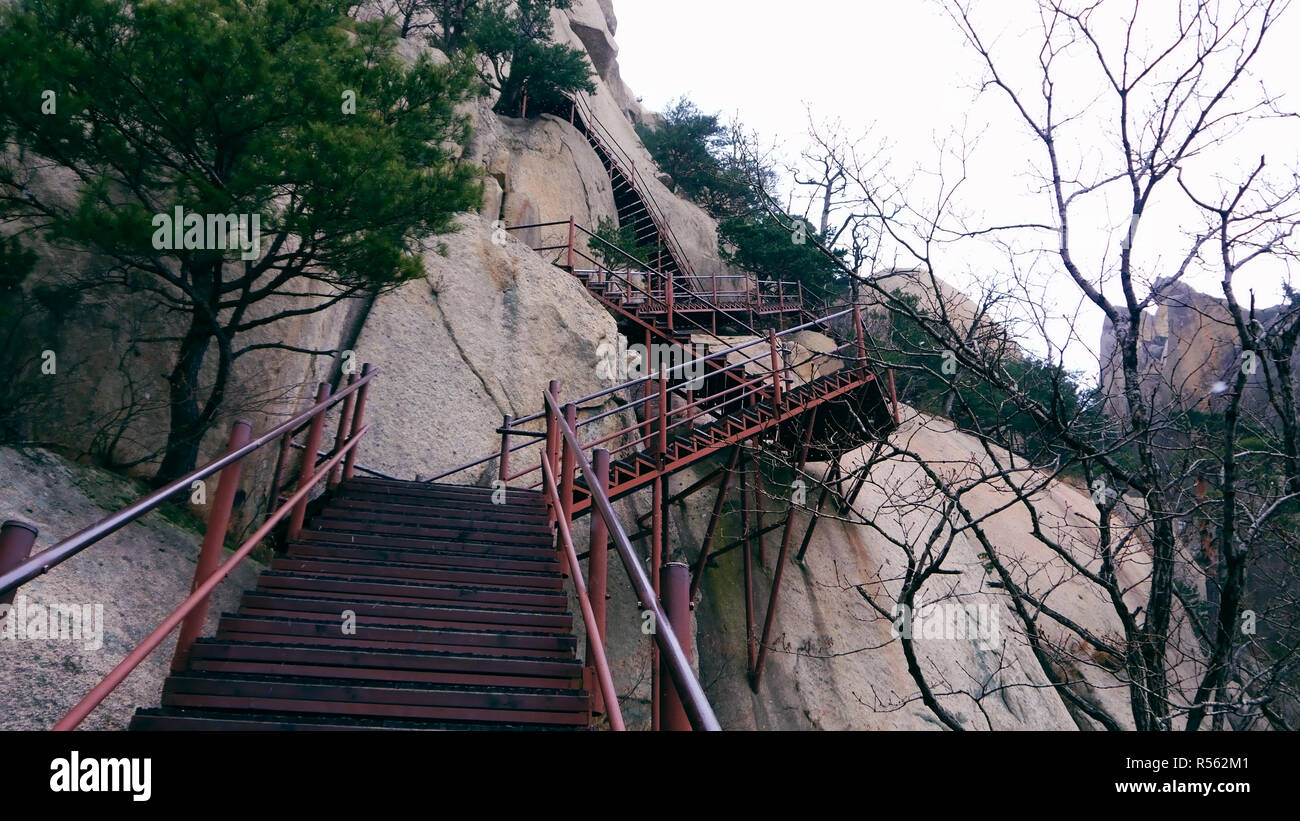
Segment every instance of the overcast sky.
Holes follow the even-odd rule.
[[[960,201],[972,224],[1052,218],[1026,170],[1026,157],[1040,157],[1042,149],[1015,118],[1005,95],[979,91],[983,66],[934,0],[615,0],[622,76],[647,107],[659,110],[684,93],[707,111],[735,115],[795,157],[806,142],[807,108],[819,119],[840,119],[850,135],[871,131],[871,142],[887,141],[889,163],[899,176],[919,168],[917,196],[922,201],[933,192],[941,154],[937,142],[956,132],[978,141]],[[1233,180],[1267,154],[1269,168],[1286,176],[1300,165],[1300,120],[1273,122],[1234,136],[1232,144],[1188,171],[1192,181],[1213,187],[1219,179]],[[1288,109],[1300,108],[1300,63],[1294,56],[1300,37],[1300,9],[1290,9],[1275,29],[1253,72]],[[1023,0],[999,0],[983,4],[982,31],[1013,62],[1030,69],[1037,50],[1032,37],[1037,18],[1026,16]],[[1189,208],[1162,208],[1163,222],[1143,220],[1138,244],[1152,273],[1169,269],[1186,252],[1182,232],[1200,226],[1200,215]],[[983,268],[1002,260],[991,249],[962,245],[945,260],[945,274],[968,293],[975,289]],[[1094,230],[1079,242],[1081,253],[1105,254],[1106,224],[1124,227],[1127,215],[1113,213],[1116,200],[1108,196],[1079,215]],[[1079,370],[1096,371],[1094,354],[1101,325],[1100,313],[1084,305],[1078,331],[1080,342],[1071,349],[1066,362]],[[1259,267],[1240,281],[1260,292],[1261,303],[1275,303],[1286,268],[1279,264]],[[1104,128],[1083,125],[1072,134],[1074,154],[1100,156],[1115,147]],[[1076,313],[1079,292],[1068,282],[1058,288],[1044,279],[1044,300],[1060,316]],[[1143,0],[1142,12],[1152,29],[1138,32],[1151,44],[1162,34],[1160,15],[1174,0]],[[1096,67],[1081,64],[1072,98],[1080,104],[1098,98]],[[1220,294],[1214,272],[1203,272],[1190,280],[1198,289]],[[1132,4],[1110,2],[1126,11]]]

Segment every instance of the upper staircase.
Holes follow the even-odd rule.
[[[549,233],[533,246],[540,252],[564,251],[554,262],[579,277],[593,294],[619,315],[654,327],[672,338],[673,331],[684,326],[717,334],[721,322],[752,331],[760,318],[773,317],[779,322],[791,317],[809,319],[832,312],[826,296],[814,294],[797,281],[763,280],[744,274],[698,274],[637,166],[580,94],[549,114],[566,119],[587,139],[608,174],[620,226],[630,229],[647,256],[642,259],[614,246],[572,220],[516,226],[509,229]],[[567,237],[556,234],[567,227]]]

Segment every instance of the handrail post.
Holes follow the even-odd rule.
[[[364,426],[364,414],[371,385],[368,381],[357,392],[352,421],[350,438],[357,437]],[[344,463],[343,480],[350,480],[354,474],[356,460],[359,448],[354,446],[345,458]],[[371,373],[372,369],[371,365],[367,363],[363,365],[361,376],[362,380]]]
[[[550,408],[550,404],[544,401],[544,406],[546,427],[545,448],[541,456],[554,471],[558,471],[558,451],[561,441],[558,420]],[[554,526],[558,519],[559,512],[548,499],[548,526]],[[548,384],[547,393],[553,398],[557,398],[561,384],[556,380],[551,380]]]
[[[666,463],[667,459],[667,376],[661,360],[658,375],[658,410],[657,457],[658,471],[653,482],[651,552],[650,574],[655,597],[660,596],[660,571],[664,553],[665,535],[668,524],[665,517],[667,493]],[[661,655],[653,642],[651,646],[652,680],[652,694],[651,717],[653,729],[661,729],[661,691],[664,683],[660,668]],[[663,627],[656,624],[656,630]]]
[[[294,431],[290,430],[283,434],[274,471],[266,508],[268,514],[274,510],[279,499],[283,477],[288,465],[292,449]]]
[[[351,433],[350,425],[356,397],[356,391],[345,397],[338,424],[335,443],[335,450],[340,449],[345,444]],[[332,490],[338,486],[343,469],[341,465],[336,465],[330,472],[326,485]],[[354,373],[349,375],[347,382],[349,386],[355,383],[358,376]]]
[[[558,423],[554,431],[554,441],[549,443],[548,454],[552,467],[558,472],[560,461],[560,456],[561,438]],[[551,380],[548,384],[548,392],[556,401],[557,407],[561,386],[559,380]]]
[[[779,417],[782,412],[782,392],[781,388],[782,368],[779,357],[775,331],[769,328],[769,340],[771,351],[771,362],[773,378],[773,408],[775,416]]]
[[[0,574],[5,573],[23,563],[28,559],[32,547],[39,532],[35,526],[19,520],[7,520],[0,527]],[[12,604],[16,593],[16,588],[0,596],[0,605]]]
[[[564,518],[565,523],[571,526],[573,519],[573,507],[574,473],[576,461],[576,455],[567,439],[561,438],[560,442],[561,450],[560,499],[561,509],[560,513]],[[576,434],[577,410],[576,405],[569,403],[562,407],[563,420],[568,429]],[[570,573],[579,573],[581,568],[568,568]],[[561,567],[565,567],[566,561],[561,560]]]
[[[508,482],[509,473],[510,436],[509,430],[514,420],[513,414],[505,414],[503,417],[501,443],[501,450],[499,460],[499,467],[498,476],[501,482]]]
[[[590,634],[594,631],[603,643],[606,636],[608,587],[608,526],[593,504],[588,515],[590,519],[588,585],[589,595],[594,616],[593,624],[589,625],[586,666],[592,670],[594,680],[595,664],[591,654]],[[597,487],[600,493],[607,493],[610,473],[610,452],[602,448],[593,451],[593,467],[597,480]],[[605,710],[603,695],[598,688],[592,688],[593,712],[603,714]],[[593,499],[597,489],[592,489]]]
[[[539,458],[548,466],[552,464],[552,456],[558,432],[558,423],[548,406],[545,412],[545,420],[546,432],[544,450]],[[548,527],[554,527],[558,519],[556,504],[547,496]]]
[[[672,630],[689,662],[691,658],[690,611],[690,574],[688,565],[680,562],[672,562],[663,566],[659,571],[662,608],[670,623],[664,628]],[[667,666],[661,657],[658,677],[660,688],[660,729],[667,731],[690,731],[692,727],[679,694]]]
[[[666,272],[666,303],[668,332],[672,333],[674,326],[673,320],[674,304],[674,277],[670,267]]]
[[[312,417],[299,475],[298,490],[302,489],[303,484],[309,481],[315,471],[315,465],[323,433],[326,409],[321,409]],[[287,541],[295,541],[301,533],[310,494],[305,494],[293,508],[287,535]],[[321,383],[318,388],[315,404],[319,405],[330,397],[330,386],[326,383]],[[350,453],[356,453],[354,448]],[[357,412],[357,419],[361,414]]]
[[[575,267],[575,221],[572,214],[569,219],[568,232],[567,265],[569,272],[573,274]]]
[[[658,409],[659,413],[658,436],[658,453],[662,458],[667,458],[667,430],[668,426],[667,389],[667,379],[666,372],[661,361],[658,376]]]
[[[197,590],[212,574],[220,564],[221,552],[228,530],[243,463],[241,458],[221,470],[217,489],[208,518],[191,588],[191,593]],[[184,617],[171,664],[172,671],[182,671],[187,663],[191,646],[202,632],[208,612],[209,598],[204,598]],[[244,420],[237,420],[232,428],[226,452],[233,453],[249,443],[251,435],[251,424]],[[305,463],[313,463],[315,450],[309,450],[304,456]]]

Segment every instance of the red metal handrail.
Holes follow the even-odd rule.
[[[549,455],[543,471],[550,479],[549,489],[555,489],[553,463],[568,462],[585,477],[591,497],[592,508],[600,518],[623,564],[641,607],[651,613],[655,629],[652,635],[673,681],[677,693],[693,727],[698,730],[721,730],[701,685],[692,670],[687,656],[626,532],[614,511],[602,480],[585,456],[574,429],[552,393],[548,391],[544,395],[548,426],[556,435],[561,452]],[[563,498],[557,489],[548,498],[548,505],[564,533],[572,521],[572,498]],[[575,555],[569,561],[576,585],[581,572]],[[593,615],[588,625],[596,623]]]
[[[209,596],[220,582],[287,517],[300,522],[310,495],[319,483],[352,478],[357,446],[370,427],[362,423],[369,385],[380,372],[366,364],[360,378],[353,379],[345,389],[331,396],[327,383],[320,386],[317,403],[301,414],[250,441],[248,422],[235,422],[226,454],[46,550],[3,575],[9,590],[53,567],[157,507],[173,495],[220,470],[221,474],[189,596],[55,725],[54,730],[73,730],[178,626],[182,627],[172,664],[173,670],[182,668],[206,618]],[[305,422],[312,431],[303,456],[303,467],[298,489],[267,517],[266,521],[224,562],[218,561],[229,523],[244,457],[280,437],[290,439]],[[315,457],[327,411],[340,402],[345,402],[333,451],[318,466]]]
[[[540,441],[531,441],[518,445],[510,446],[441,472],[433,477],[422,480],[426,483],[432,483],[501,459],[503,454],[512,454],[539,445]],[[682,373],[762,342],[757,340],[735,345],[669,368],[669,378],[681,378]],[[653,377],[647,375],[572,400],[574,405],[585,406],[594,401],[644,384]],[[537,413],[517,419],[510,418],[501,428],[503,443],[508,445],[510,435],[536,435],[536,432],[524,430],[522,426],[544,419],[544,413]],[[778,338],[823,325],[853,312],[853,308],[846,308],[826,316],[815,318],[798,326],[778,332]],[[640,405],[646,399],[639,399],[608,412],[585,420],[580,427],[613,413],[621,412]],[[509,481],[537,472],[539,466],[535,464],[531,468],[514,474],[499,475],[500,480]],[[767,356],[760,354],[749,359],[722,368],[714,373],[732,372],[738,367]]]
[[[721,366],[709,375],[728,374],[736,376],[735,383],[712,395],[686,402],[686,407],[672,410],[669,414],[680,415],[706,404],[730,404],[757,391],[750,390],[722,402],[718,400],[734,391],[765,385],[770,389],[774,375],[781,379],[789,378],[799,367],[822,357],[838,357],[841,351],[853,346],[861,350],[861,342],[856,341],[840,345],[828,352],[812,352],[803,359],[780,366],[777,372],[750,377],[744,376],[744,369],[748,364],[771,358],[770,340],[755,338],[662,370],[669,379],[681,379],[710,363],[751,348],[761,349],[760,353]],[[645,386],[658,381],[658,373],[645,375],[574,400],[570,403],[581,407],[615,393],[645,394]],[[849,308],[776,333],[774,337],[779,340],[857,312]],[[581,430],[613,414],[634,410],[652,399],[648,394],[638,398],[609,411],[594,415],[579,422],[575,429]],[[491,462],[502,457],[502,452],[494,452],[442,473],[425,482],[433,482]],[[513,427],[503,427],[502,431],[538,435],[534,432],[514,429],[541,420],[545,413],[510,421]],[[535,473],[540,469],[540,457],[531,467],[500,478],[510,481]],[[541,444],[541,439],[510,447],[506,452],[512,454]],[[645,441],[645,436],[618,447],[616,452],[623,452]],[[669,393],[685,393],[687,383],[681,382],[668,388]],[[616,432],[621,435],[646,427],[645,421]],[[616,435],[608,435],[587,445],[588,449],[612,440]],[[862,356],[846,357],[865,369],[867,364]],[[530,487],[541,487],[540,479]],[[509,435],[503,435],[503,442],[509,442]],[[861,326],[857,321],[860,336]]]
[[[666,369],[669,379],[682,378],[690,371],[731,354],[763,343],[760,338],[731,346]],[[445,471],[423,481],[431,483],[489,463],[506,453],[511,454],[538,445],[539,441],[530,441],[476,459]],[[572,400],[572,404],[584,406],[610,395],[631,390],[657,378],[656,374],[646,375]],[[503,443],[508,443],[509,434],[537,435],[536,432],[522,430],[520,426],[544,419],[544,412],[517,419],[508,418],[508,423],[499,430],[503,433]],[[823,324],[851,313],[853,309],[847,309],[777,333],[777,339]],[[647,400],[643,397],[607,412],[585,419],[578,427],[584,427],[609,415],[635,408]],[[736,363],[729,363],[714,373],[733,372],[768,355],[764,352]],[[531,468],[501,479],[513,479],[538,471],[535,465]],[[824,356],[829,354],[816,354],[808,359],[789,366],[796,367],[819,355]],[[741,378],[738,387],[749,383]],[[681,389],[681,384],[673,386],[672,391]]]
[[[668,432],[693,423],[697,409],[705,404],[733,406],[749,397],[767,396],[772,400],[774,417],[784,416],[781,398],[784,391],[784,383],[793,379],[798,368],[824,357],[844,359],[852,363],[851,368],[875,378],[867,363],[863,349],[862,330],[859,322],[857,339],[840,345],[828,352],[812,352],[804,358],[790,362],[778,361],[776,339],[800,331],[802,326],[771,335],[768,340],[753,340],[710,355],[712,357],[724,356],[746,348],[761,346],[763,353],[728,365],[725,370],[742,372],[736,384],[710,396],[694,400],[689,399],[680,407],[668,409],[670,394],[686,392],[686,383],[681,383],[665,389],[661,398],[650,395],[662,380],[659,372],[627,383],[623,388],[635,390],[638,386],[647,386],[647,395],[617,409],[621,411],[633,409],[654,399],[660,403],[661,409],[658,429],[650,418],[611,433],[606,433],[583,445],[585,451],[624,436],[633,436],[614,450],[615,454],[634,452],[641,446],[648,452],[652,450],[651,444]],[[745,365],[767,359],[771,364],[766,373],[743,376]],[[575,433],[610,414],[606,413],[591,417],[576,425]],[[858,356],[844,356],[841,351],[857,348]],[[892,416],[897,417],[896,399],[890,394],[890,401],[894,406]],[[664,374],[671,374],[674,369],[665,369]],[[726,396],[738,390],[737,396]],[[534,468],[520,475],[538,470]],[[541,486],[538,481],[532,488]]]
[[[725,317],[751,333],[759,334],[740,314],[741,309],[721,307],[718,300],[727,293],[742,294],[742,292],[718,292],[717,281],[745,280],[752,285],[744,290],[745,311],[754,314],[804,312],[802,283],[798,281],[776,280],[757,280],[748,275],[715,274],[705,278],[713,280],[713,292],[701,291],[605,240],[571,219],[566,220],[525,224],[507,227],[508,232],[540,228],[567,227],[567,238],[563,244],[553,245],[544,243],[532,249],[537,252],[560,251],[565,253],[566,264],[554,263],[575,273],[599,273],[605,276],[621,277],[630,299],[633,291],[645,297],[645,306],[640,310],[650,313],[666,312],[669,316],[669,328],[679,318],[687,319],[691,324],[707,333],[708,329],[688,318],[686,314],[706,311]],[[625,270],[614,269],[574,245],[577,233],[587,236],[589,248],[593,240],[602,249],[625,261],[629,267]],[[635,285],[630,278],[632,274],[645,274],[651,285],[645,288]],[[574,266],[575,257],[580,257],[597,267],[579,271]],[[702,307],[676,308],[676,301],[693,300]],[[653,287],[656,278],[663,284],[658,290]],[[778,306],[776,312],[767,308],[774,304]]]
[[[588,637],[587,662],[595,666],[603,704],[611,729],[621,731],[626,729],[605,650],[604,639],[581,568],[571,534],[572,516],[557,517],[560,546],[576,592]],[[562,499],[553,472],[547,459],[541,462],[549,504],[553,510],[560,509]]]
[[[621,256],[634,266],[624,270],[615,270],[571,243],[553,246],[544,244],[533,249],[538,252],[556,250],[565,252],[568,265],[562,266],[574,273],[599,273],[605,276],[620,277],[629,299],[635,294],[644,297],[645,310],[657,313],[656,306],[669,314],[669,329],[677,318],[684,319],[703,333],[713,333],[685,313],[707,311],[727,318],[751,333],[759,333],[742,318],[737,309],[727,309],[716,304],[717,292],[715,284],[712,300],[707,293],[692,290],[675,280],[673,285],[656,290],[653,286],[643,287],[635,284],[630,276],[644,273],[652,284],[656,276],[665,283],[671,276],[592,233],[589,229],[568,220],[507,227],[508,232],[543,227],[572,226],[571,238],[577,233],[581,233],[610,251]],[[701,302],[704,307],[687,311],[674,310],[675,301],[683,298]],[[590,270],[573,268],[572,259],[579,257],[597,267]],[[753,310],[753,303],[746,289],[746,310]]]
[[[367,365],[361,378],[330,398],[326,403],[318,404],[251,441],[245,445],[216,459],[103,519],[60,541],[38,554],[0,575],[0,594],[8,593],[30,580],[50,570],[123,527],[155,509],[172,497],[190,490],[192,483],[208,477],[281,436],[291,436],[306,423],[310,423],[317,414],[358,391],[363,391],[380,371]]]
[[[218,585],[270,532],[278,523],[300,504],[304,504],[316,483],[326,479],[331,470],[354,451],[361,437],[369,430],[369,426],[364,426],[313,473],[310,482],[299,489],[223,563],[209,576],[153,631],[94,688],[52,728],[57,731],[75,729],[126,677],[166,639],[167,635],[208,598]]]

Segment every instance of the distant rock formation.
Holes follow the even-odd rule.
[[[1139,330],[1138,361],[1139,391],[1146,405],[1162,414],[1186,409],[1211,414],[1222,408],[1223,396],[1245,362],[1239,333],[1224,298],[1202,293],[1182,282],[1162,278],[1153,287],[1158,293],[1154,310],[1142,314]],[[1108,319],[1104,322],[1100,346],[1100,386],[1105,396],[1108,412],[1122,417],[1127,409],[1124,374],[1114,326]],[[1243,396],[1247,408],[1259,410],[1264,403],[1262,367],[1250,375]],[[1256,310],[1256,320],[1266,327],[1280,312],[1280,305]]]

